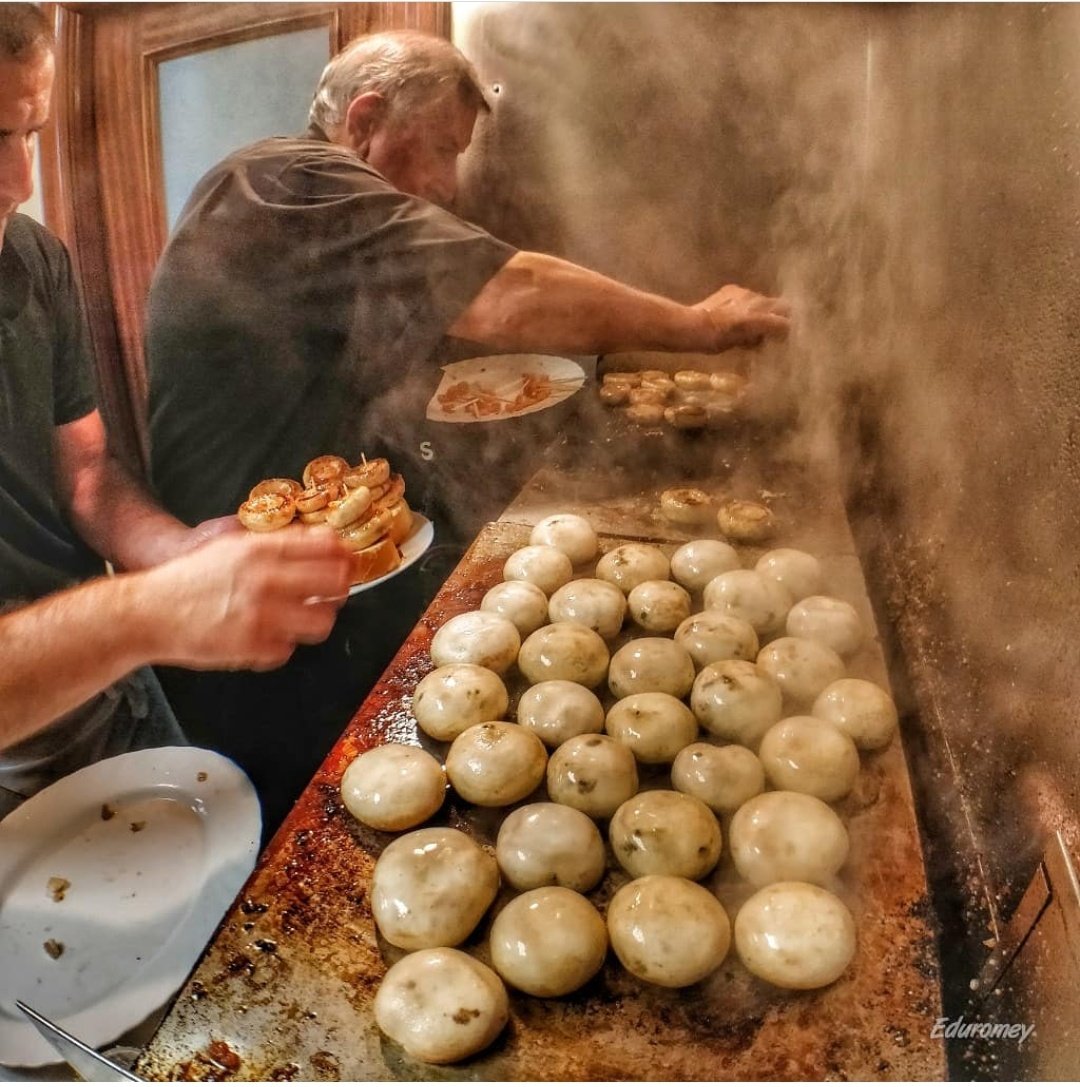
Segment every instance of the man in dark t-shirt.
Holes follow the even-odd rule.
[[[209,542],[217,525],[191,528],[164,512],[112,454],[94,398],[91,356],[67,249],[45,229],[15,210],[32,193],[34,139],[48,117],[54,70],[53,36],[48,17],[36,4],[0,4],[0,818],[45,786],[101,758],[141,748],[186,742],[147,665],[163,659],[193,667],[272,667],[285,659],[296,643],[325,637],[336,610],[333,598],[346,587],[351,560],[333,534],[299,530],[272,542],[229,532]],[[127,572],[105,578],[103,556]]]
[[[399,31],[360,37],[329,62],[316,91],[307,138],[265,140],[228,157],[198,182],[161,260],[150,291],[147,333],[152,479],[166,507],[187,521],[233,512],[258,480],[278,476],[295,478],[315,455],[386,455],[406,479],[409,500],[436,517],[436,538],[447,531],[453,494],[432,495],[426,486],[422,429],[437,349],[446,336],[495,350],[592,354],[617,348],[717,351],[786,333],[786,306],[780,301],[729,285],[693,307],[633,289],[544,253],[519,252],[443,209],[456,195],[456,159],[469,145],[478,114],[488,108],[473,67],[449,42],[420,33]],[[271,677],[165,678],[184,725],[214,744],[246,737],[244,750],[228,748],[260,784],[298,793],[447,572],[445,566],[408,571],[346,605],[330,642]],[[464,490],[477,488],[477,470],[462,458],[456,480],[442,472],[439,483]],[[304,721],[309,743],[280,748],[281,738],[297,739],[295,721]],[[478,526],[458,525],[452,543],[461,544]]]

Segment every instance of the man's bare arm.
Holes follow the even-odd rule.
[[[503,350],[544,350],[569,353],[596,353],[620,350],[654,350],[714,352],[736,346],[753,345],[766,338],[785,335],[789,325],[786,303],[736,286],[726,286],[698,304],[687,306],[657,295],[633,289],[607,277],[555,257],[529,252],[519,252],[490,280],[449,330],[450,335]]]
[[[44,598],[24,608],[0,616],[0,750],[30,736],[137,667],[153,662],[199,668],[272,668],[284,663],[298,643],[315,643],[326,638],[349,585],[350,557],[330,530],[295,527],[277,533],[228,535],[151,570],[96,580]]]
[[[100,414],[95,411],[75,421],[54,428],[58,492],[75,530],[98,553],[121,569],[134,570],[156,565],[192,548],[224,530],[240,528],[233,517],[191,528],[161,508],[138,479],[110,452]]]

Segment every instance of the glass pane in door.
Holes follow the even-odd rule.
[[[269,135],[300,135],[307,126],[307,111],[321,72],[329,58],[329,28],[318,27],[249,40],[171,59],[158,65],[158,79],[165,204],[168,226],[171,231],[193,187],[206,170],[235,149]]]

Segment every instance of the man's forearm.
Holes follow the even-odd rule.
[[[72,523],[82,538],[96,551],[122,569],[135,570],[155,565],[176,555],[190,545],[191,529],[159,507],[142,484],[112,455],[107,454],[96,464],[79,473],[71,496],[69,512]]]
[[[148,662],[156,636],[144,598],[145,586],[140,576],[97,580],[50,596],[0,618],[0,750],[30,736],[55,719],[78,706],[132,670]]]
[[[600,274],[545,254],[522,252],[515,255],[483,288],[474,301],[449,330],[451,335],[504,350],[545,350],[569,353],[598,353],[623,349],[687,351],[712,351],[715,332],[706,312],[626,286]]]

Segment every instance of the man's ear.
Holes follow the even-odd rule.
[[[369,91],[356,96],[350,103],[347,111],[343,133],[347,145],[361,157],[366,158],[373,135],[386,112],[386,100],[379,92]]]

